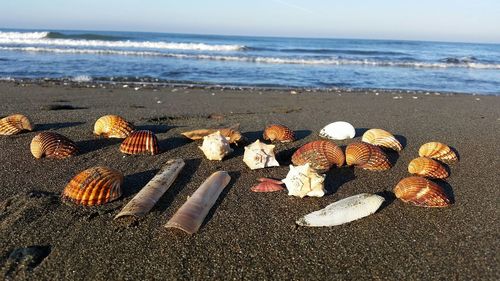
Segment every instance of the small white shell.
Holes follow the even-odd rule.
[[[320,137],[326,138],[334,140],[338,140],[351,139],[355,137],[355,128],[349,123],[342,121],[338,121],[329,124],[322,129],[321,130],[319,134]]]
[[[208,160],[222,160],[225,156],[233,151],[230,147],[229,142],[229,138],[222,136],[220,132],[218,131],[214,133],[204,137],[202,146],[199,147],[204,153]]]
[[[290,170],[287,175],[285,179],[282,180],[285,184],[288,190],[288,195],[301,197],[302,199],[304,196],[317,197],[321,197],[325,194],[324,183],[325,175],[316,173],[311,167],[309,163],[300,166],[296,166],[290,165]]]
[[[260,142],[260,140],[256,140],[255,142],[245,147],[245,151],[243,159],[244,163],[251,169],[253,170],[267,167],[280,166],[275,157],[274,151],[275,145],[268,145]]]

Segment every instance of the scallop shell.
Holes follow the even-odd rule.
[[[159,152],[158,140],[154,133],[148,130],[141,130],[139,131],[135,131],[130,134],[122,143],[120,147],[120,152],[127,154],[145,154],[149,153],[152,155],[158,154]]]
[[[75,203],[87,206],[100,205],[114,200],[120,197],[122,193],[121,189],[121,185],[123,182],[123,174],[115,169],[99,166],[85,170],[73,177],[64,190],[62,196],[63,201],[71,201]]]
[[[53,158],[60,159],[69,157],[77,154],[78,150],[77,146],[73,141],[66,137],[57,133],[51,132],[43,132],[36,135],[32,140],[30,147],[31,152],[35,158],[39,159],[44,156],[48,158]]]
[[[355,129],[350,123],[342,121],[338,121],[329,124],[322,129],[321,130],[319,134],[320,137],[326,138],[334,140],[338,140],[351,139],[355,137]]]
[[[390,169],[391,165],[385,153],[378,147],[371,144],[361,142],[357,142],[348,145],[346,149],[346,161],[348,166],[354,165],[363,169],[367,170],[378,171],[382,171]]]
[[[280,166],[275,157],[274,150],[275,145],[269,145],[262,143],[258,140],[250,145],[246,146],[245,149],[243,160],[248,167],[253,170],[267,167]]]
[[[254,192],[271,192],[280,191],[285,189],[282,185],[278,184],[268,181],[264,181],[251,188],[251,191]]]
[[[310,163],[311,167],[312,168],[321,173],[326,172],[334,165],[340,167],[344,164],[345,158],[343,151],[334,143],[330,141],[324,140],[320,140],[318,141],[314,141],[307,143],[298,149],[292,156],[292,163],[295,165],[303,165],[306,163]]]
[[[94,135],[102,135],[108,138],[125,138],[131,134],[134,129],[132,124],[127,121],[123,118],[117,115],[108,115],[100,117],[95,123],[94,128]]]
[[[306,196],[315,197],[321,197],[325,194],[324,183],[325,175],[316,173],[314,169],[311,168],[309,163],[304,164],[306,165],[296,166],[290,165],[290,170],[287,175],[282,181],[286,186],[288,190],[288,195],[295,196],[302,198]]]
[[[450,205],[450,201],[447,197],[444,191],[440,186],[433,182],[424,178],[420,177],[412,176],[404,179],[399,182],[394,189],[396,197],[407,203],[410,203],[417,206],[422,207],[445,207]]]
[[[277,141],[284,143],[289,142],[293,142],[295,139],[294,132],[286,126],[278,124],[273,124],[266,127],[263,134],[263,138],[264,140]]]
[[[449,176],[448,172],[444,166],[439,162],[429,158],[425,157],[419,157],[412,160],[409,164],[408,169],[409,173],[431,178],[442,179],[446,178]]]
[[[0,120],[0,135],[14,135],[26,130],[31,131],[33,130],[33,127],[29,119],[25,116],[21,114],[14,114],[1,119]]]
[[[401,151],[403,148],[400,142],[390,133],[382,129],[370,129],[364,133],[362,137],[362,141],[368,143],[378,146],[389,148],[396,151]]]
[[[214,133],[204,137],[203,145],[199,147],[204,153],[208,160],[221,160],[227,155],[234,150],[230,148],[228,138],[222,136],[220,132],[218,131]]]
[[[425,144],[424,144],[420,147],[419,152],[419,156],[423,157],[427,157],[442,161],[447,163],[454,162],[458,160],[458,158],[454,151],[447,145],[439,142],[430,142]]]

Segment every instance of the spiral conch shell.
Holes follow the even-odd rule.
[[[447,145],[439,142],[430,142],[425,144],[424,144],[420,147],[419,152],[419,156],[432,158],[438,160],[449,163],[458,161],[458,158],[454,151]]]
[[[286,186],[288,190],[288,195],[295,196],[302,198],[306,196],[315,197],[322,197],[325,193],[324,185],[325,175],[316,173],[314,169],[311,168],[309,163],[300,166],[296,166],[290,165],[290,170],[287,175],[282,181]]]
[[[401,151],[403,148],[400,142],[390,133],[382,129],[370,129],[364,133],[362,137],[362,141],[368,143],[378,146],[389,148],[396,151]]]
[[[0,120],[0,135],[14,135],[26,130],[28,131],[32,131],[33,130],[33,126],[30,121],[27,117],[21,114],[14,114],[1,119]]]
[[[264,140],[277,141],[284,143],[289,142],[293,142],[295,139],[294,132],[286,126],[278,124],[273,124],[266,127],[263,134],[263,138]]]
[[[32,140],[30,147],[31,152],[35,158],[39,159],[44,156],[48,158],[53,158],[60,159],[69,157],[75,155],[78,151],[76,144],[71,140],[64,136],[57,133],[51,132],[43,132],[36,135]]]
[[[243,160],[248,167],[253,170],[267,167],[280,166],[275,157],[274,150],[275,145],[269,145],[262,143],[257,139],[255,142],[245,147],[245,151],[244,155]]]
[[[419,157],[412,160],[409,164],[408,169],[409,173],[431,178],[442,179],[447,178],[449,174],[445,167],[439,162],[429,158],[425,157]]]
[[[143,154],[148,153],[154,155],[159,153],[159,147],[157,138],[154,133],[148,130],[141,130],[139,131],[135,131],[128,136],[122,143],[120,147],[120,152],[127,154]]]
[[[95,123],[94,128],[94,135],[102,135],[108,138],[125,138],[132,133],[134,129],[132,124],[127,121],[123,118],[117,115],[108,115],[100,117]]]
[[[440,186],[433,182],[422,177],[412,176],[404,179],[399,182],[394,189],[394,192],[397,198],[398,198],[405,202],[421,207],[445,207],[450,205],[450,201],[447,197],[444,191]]]
[[[343,121],[338,121],[329,124],[322,129],[321,130],[319,134],[320,137],[326,138],[334,140],[340,140],[351,139],[355,137],[355,129],[350,123]]]
[[[217,160],[219,161],[234,150],[230,147],[228,138],[225,137],[218,131],[214,133],[204,137],[202,146],[199,147],[204,153],[208,160]]]
[[[348,166],[354,165],[363,169],[367,170],[378,171],[382,171],[387,170],[391,168],[391,164],[388,159],[385,153],[378,147],[371,144],[361,142],[357,142],[348,145],[346,149],[346,162]]]
[[[321,173],[326,172],[334,165],[340,167],[344,164],[345,158],[343,151],[334,143],[330,141],[324,140],[317,141],[313,141],[306,144],[299,148],[292,156],[292,163],[295,165],[303,165],[308,162],[312,168]]]

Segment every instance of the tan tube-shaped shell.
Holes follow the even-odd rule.
[[[265,129],[263,133],[263,139],[266,140],[275,141],[284,143],[288,142],[292,142],[295,140],[294,131],[285,126],[280,124],[271,124],[273,125],[268,125]]]
[[[370,129],[364,133],[362,137],[362,141],[368,143],[378,146],[389,148],[396,151],[401,151],[403,148],[400,142],[390,133],[382,129]]]
[[[445,207],[449,205],[450,201],[447,197],[444,191],[440,186],[433,182],[424,178],[420,177],[412,176],[414,177],[408,177],[402,180],[398,183],[394,189],[394,192],[397,198],[401,199],[403,202],[410,203],[416,206],[423,207]]]
[[[340,167],[344,164],[345,158],[343,151],[334,143],[330,141],[324,140],[320,140],[318,141],[314,141],[307,143],[298,149],[292,156],[292,163],[297,166],[300,166],[309,163],[311,168],[320,173],[324,173],[328,171],[333,165]]]
[[[17,134],[23,131],[31,131],[33,130],[33,126],[30,121],[27,117],[21,114],[14,114],[1,119],[0,120],[0,135],[12,135]]]
[[[77,146],[73,141],[66,137],[57,133],[51,132],[43,132],[36,135],[32,140],[30,147],[31,152],[34,157],[38,159],[44,156],[48,158],[52,158],[61,159],[69,157],[77,154],[78,150]]]
[[[133,125],[120,116],[116,115],[108,115],[100,117],[95,123],[94,128],[94,135],[101,135],[107,138],[125,138],[131,134],[134,130]]]
[[[429,158],[425,157],[419,157],[412,160],[409,164],[408,169],[409,173],[431,178],[442,179],[446,178],[449,176],[448,172],[444,166],[439,162]]]
[[[449,163],[458,161],[458,158],[454,151],[447,145],[439,142],[430,142],[425,144],[424,144],[420,147],[419,152],[419,156],[432,158],[438,160]]]
[[[386,154],[378,147],[371,144],[366,143],[362,142],[356,142],[348,145],[346,149],[346,161],[348,166],[354,165],[363,169],[367,170],[378,171],[382,171],[390,169],[391,167],[390,161],[388,159]]]
[[[139,131],[135,131],[128,136],[122,143],[120,147],[120,152],[127,154],[149,154],[154,155],[159,153],[159,147],[157,138],[153,132],[146,130],[141,130]]]
[[[182,132],[181,134],[186,137],[192,140],[199,140],[204,138],[204,137],[219,131],[221,135],[229,139],[229,143],[233,144],[237,144],[246,141],[245,137],[244,137],[239,130],[239,124],[236,124],[226,128],[210,129],[199,129],[190,131]]]

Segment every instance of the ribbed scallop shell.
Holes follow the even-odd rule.
[[[439,162],[429,158],[425,157],[419,157],[412,160],[409,164],[408,169],[409,173],[431,178],[442,179],[447,178],[449,175],[445,167]]]
[[[25,116],[21,114],[14,114],[1,119],[0,120],[0,135],[12,135],[17,134],[25,130],[32,131],[33,127],[29,119]]]
[[[294,131],[285,126],[278,124],[273,124],[268,126],[267,126],[264,131],[263,136],[264,140],[277,141],[284,143],[288,142],[292,142],[295,140]]]
[[[141,130],[139,131],[135,131],[128,136],[122,143],[120,147],[120,152],[127,154],[145,154],[149,153],[152,155],[159,154],[159,147],[157,138],[154,133],[148,130]]]
[[[362,137],[362,141],[368,143],[378,146],[389,148],[396,151],[401,151],[403,148],[400,142],[390,133],[382,129],[370,129],[364,133]]]
[[[408,177],[400,181],[396,186],[394,190],[396,197],[407,203],[422,207],[445,207],[449,205],[450,201],[447,197],[444,191],[440,186],[433,182],[424,178],[420,177],[412,176],[414,177]]]
[[[366,143],[360,142],[356,142],[358,143],[353,143],[347,146],[346,151],[346,161],[348,166],[354,165],[361,168],[366,170],[379,171],[387,170],[391,168],[391,165],[385,153],[378,147],[374,145]]]
[[[100,117],[95,123],[94,128],[94,135],[102,135],[108,138],[125,138],[131,134],[134,129],[132,124],[127,121],[123,118],[117,115],[108,115]]]
[[[307,143],[298,149],[292,156],[292,163],[297,166],[303,165],[310,162],[311,167],[319,173],[323,173],[327,171],[334,165],[340,167],[344,164],[345,158],[343,151],[337,145],[332,142],[324,140],[320,140]]]
[[[69,157],[77,154],[78,150],[77,146],[73,141],[66,137],[57,133],[51,132],[43,132],[36,135],[32,140],[30,147],[31,152],[35,158],[39,159],[44,156],[47,158],[53,158],[60,159]]]
[[[458,159],[457,155],[455,153],[450,147],[445,144],[438,142],[431,142],[424,144],[420,147],[419,152],[419,156],[423,157],[427,157],[431,158],[445,162],[449,162],[448,163],[457,161]]]
[[[121,189],[121,185],[123,182],[123,174],[116,170],[110,168],[98,166],[86,170],[73,177],[63,191],[62,198],[65,201],[71,201],[75,203],[87,206],[100,205],[114,200],[120,197],[122,193]]]

